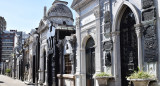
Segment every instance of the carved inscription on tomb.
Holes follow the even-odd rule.
[[[155,19],[155,9],[153,8],[151,9],[149,9],[142,12],[142,21],[146,21]]]
[[[145,62],[153,62],[157,61],[158,55],[158,47],[157,49],[158,45],[157,40],[156,27],[153,25],[146,25],[148,26],[144,26],[143,34],[144,38],[144,56],[145,60],[144,58]]]
[[[142,0],[142,8],[145,9],[150,7],[154,5],[154,1],[152,0]]]

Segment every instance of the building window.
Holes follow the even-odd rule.
[[[66,54],[65,59],[65,74],[71,74],[71,69],[72,71],[71,66],[71,61],[68,54],[67,56]]]
[[[63,25],[66,25],[66,23],[67,22],[63,21]]]
[[[1,41],[6,42],[13,42],[13,39],[4,39]]]

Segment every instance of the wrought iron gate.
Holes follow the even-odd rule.
[[[86,86],[94,86],[94,82],[93,75],[95,72],[95,48],[93,46],[95,45],[94,42],[93,38],[89,38],[86,45],[86,78],[87,82],[86,80]]]
[[[135,32],[134,23],[135,25],[135,20],[134,15],[130,8],[126,8],[126,9],[123,15],[121,20],[120,31],[120,42],[121,58],[121,69],[124,69],[122,70],[121,71],[121,76],[122,86],[128,86],[129,82],[126,79],[127,75],[128,76],[136,70],[137,70],[138,64],[138,54],[137,50],[138,52],[137,45],[137,37]]]

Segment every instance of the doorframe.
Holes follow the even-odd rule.
[[[85,56],[86,58],[85,59],[86,66],[85,67],[89,66],[89,64],[88,65],[87,58],[88,60],[91,60],[91,63],[90,66],[91,66],[91,70],[92,70],[92,67],[94,69],[94,73],[90,73],[94,75],[96,73],[96,70],[95,69],[96,69],[95,64],[96,62],[95,62],[96,60],[95,60],[95,47],[94,46],[95,46],[95,42],[94,40],[93,37],[89,37],[86,42],[86,45],[85,45],[85,54],[86,54]],[[90,42],[92,40],[93,43],[94,43],[94,45],[92,46],[92,48],[89,48],[89,47],[87,48],[87,44],[88,44],[88,42]],[[92,75],[92,79],[88,79],[92,81],[93,80],[93,83],[92,82],[90,84],[93,86],[95,84],[94,79]],[[90,53],[90,56],[88,57],[86,56],[87,55],[87,50],[91,51],[89,52]],[[87,68],[86,68],[86,80],[87,80]],[[94,54],[93,54],[92,49],[94,49]],[[93,60],[93,55],[94,55],[94,60]],[[86,85],[87,85],[87,82],[86,82]],[[89,57],[90,59],[88,59]],[[93,65],[94,65],[94,68]],[[90,39],[92,39],[90,40]],[[91,78],[91,77],[90,78]]]
[[[139,14],[137,10],[139,10],[133,6],[129,1],[123,1],[120,5],[116,11],[116,13],[115,17],[113,21],[112,28],[112,32],[113,48],[113,64],[114,62],[112,69],[113,67],[114,72],[113,75],[115,78],[115,86],[121,86],[121,62],[120,47],[120,27],[121,19],[124,13],[124,12],[128,6],[130,8],[134,15],[136,24],[135,23],[135,28],[139,28],[140,29],[141,22],[140,19],[140,12]],[[140,45],[141,47],[141,43],[137,43],[138,49],[138,61],[138,66],[142,66],[143,65],[139,65],[140,64],[142,63],[142,52],[140,52],[141,50]],[[136,41],[139,42],[139,40]],[[137,38],[138,40],[138,35]],[[137,32],[136,33],[137,35]]]
[[[82,83],[81,84],[82,86],[86,86],[87,82],[86,84],[86,48],[85,50],[86,44],[87,42],[90,37],[92,37],[94,41],[95,45],[94,44],[95,49],[95,53],[96,51],[96,44],[95,35],[91,33],[92,34],[89,34],[85,35],[82,39],[81,44],[80,55],[81,53],[80,60],[80,67],[81,77]],[[95,54],[95,66],[96,64],[96,53]],[[95,86],[96,83],[94,79],[94,84],[95,82],[94,86]],[[95,67],[95,74],[96,72],[96,65]]]

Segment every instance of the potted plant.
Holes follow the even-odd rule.
[[[102,72],[97,74],[96,74],[95,78],[97,79],[99,85],[107,85],[107,82],[109,78],[113,78],[114,77],[109,74],[104,73],[106,72]]]
[[[10,69],[6,69],[6,74],[8,77],[11,71]]]
[[[135,86],[148,86],[149,82],[155,80],[155,79],[154,75],[152,75],[148,73],[141,70],[142,71],[138,70],[140,71],[136,71],[133,73],[128,77],[127,76],[127,80],[132,81],[134,85]]]

